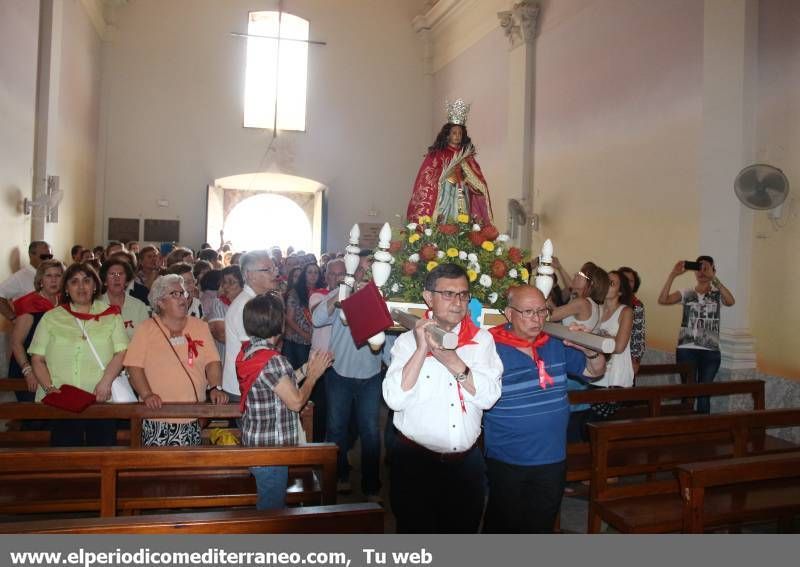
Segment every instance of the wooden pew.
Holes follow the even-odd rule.
[[[320,501],[323,505],[336,503],[336,459],[338,450],[335,444],[323,443],[289,447],[255,448],[244,447],[88,448],[52,448],[0,449],[0,514],[99,511],[101,516],[115,516],[118,510],[128,512],[151,509],[204,508],[226,506],[252,506],[256,500],[255,487],[247,469],[252,466],[281,465],[320,468]],[[241,485],[232,475],[231,470],[239,471],[249,484],[247,490],[240,490]]]
[[[758,521],[777,520],[779,528],[791,528],[793,518],[800,514],[800,450],[784,454],[774,454],[689,464],[679,466],[677,471],[683,503],[682,525],[684,533],[701,533],[716,527]]]
[[[665,415],[685,415],[683,404],[669,404],[664,402],[692,399],[698,396],[717,396],[746,395],[751,397],[754,410],[763,410],[765,406],[765,386],[763,381],[757,380],[724,382],[705,384],[694,383],[657,386],[646,386],[630,388],[603,388],[568,392],[570,404],[587,404],[608,402],[627,403],[637,403],[636,409],[644,409],[645,413],[636,417],[657,417]],[[572,443],[567,446],[567,481],[572,482],[588,480],[591,475],[591,452],[589,443]]]
[[[678,466],[691,463],[799,450],[798,445],[767,434],[769,428],[800,426],[800,408],[746,412],[616,421],[590,424],[592,460],[588,532],[598,533],[603,520],[618,531],[630,533],[655,533],[678,532],[682,527],[681,513],[682,507],[676,472]],[[619,479],[616,483],[609,483],[610,478]]]
[[[170,514],[162,514],[109,518],[63,519],[5,523],[0,523],[0,533],[9,534],[246,534],[281,533],[384,533],[384,509],[375,503],[356,503],[262,511],[244,510]]]

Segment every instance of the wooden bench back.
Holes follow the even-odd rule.
[[[50,477],[53,483],[65,475],[83,472],[100,472],[100,516],[115,516],[117,508],[117,480],[120,472],[141,471],[205,470],[214,469],[247,468],[255,466],[297,466],[320,467],[322,480],[321,494],[322,504],[333,504],[336,500],[336,463],[338,450],[334,443],[321,443],[289,447],[254,448],[250,447],[179,447],[145,448],[112,447],[102,448],[46,448],[0,449],[0,483],[5,475],[36,475],[43,478]]]
[[[678,467],[677,471],[683,503],[682,524],[684,533],[704,533],[706,511],[705,502],[706,490],[717,487],[759,483],[761,514],[765,516],[773,515],[781,519],[781,514],[790,518],[800,510],[800,449],[786,453],[762,455],[682,465]],[[773,481],[788,481],[780,484]]]
[[[800,409],[776,409],[760,411],[674,417],[661,417],[639,420],[625,420],[590,424],[592,462],[591,471],[591,497],[594,502],[639,495],[673,492],[678,489],[677,479],[655,480],[633,484],[608,484],[608,477],[642,475],[675,470],[681,464],[797,449],[797,445],[767,436],[766,429],[796,426],[800,425]]]
[[[108,518],[63,519],[6,523],[0,524],[0,532],[8,534],[244,534],[271,533],[384,533],[384,509],[375,503],[356,503],[262,511],[248,510],[149,515]]]

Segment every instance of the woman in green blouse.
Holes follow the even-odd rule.
[[[29,351],[35,376],[44,391],[37,391],[37,401],[65,383],[94,393],[100,403],[109,400],[112,382],[120,372],[128,342],[119,308],[98,300],[101,289],[99,277],[89,264],[72,264],[64,274],[64,290],[61,305],[45,314],[36,330]],[[51,446],[98,446],[115,444],[116,430],[114,420],[55,420],[52,427]]]

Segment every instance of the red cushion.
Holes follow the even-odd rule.
[[[367,343],[368,338],[393,326],[393,321],[390,315],[385,301],[374,282],[370,282],[366,286],[343,301],[341,305],[344,312],[354,341],[358,348]]]
[[[96,402],[96,396],[79,388],[69,385],[63,385],[59,387],[60,392],[53,392],[48,394],[42,399],[42,403],[60,409],[76,413],[80,413]]]

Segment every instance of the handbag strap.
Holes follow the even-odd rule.
[[[88,344],[99,366],[104,373],[106,366],[102,362],[96,349],[87,332],[86,333],[85,324],[81,326],[81,322],[76,318],[74,319],[81,332],[84,339]]]
[[[199,403],[199,401],[193,380],[192,379],[190,374],[184,365],[182,360],[180,356],[176,350],[169,337],[161,326],[159,322],[157,317],[154,317],[153,320],[159,329],[166,340],[179,363],[179,364],[190,383],[191,390],[195,398],[195,401]]]

